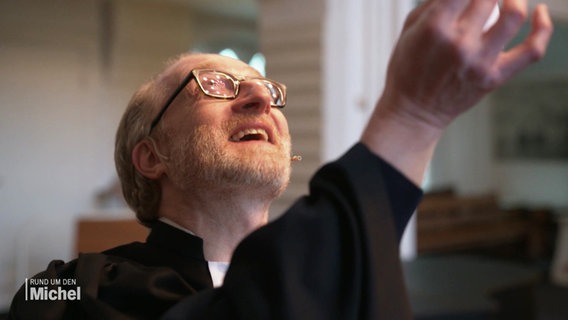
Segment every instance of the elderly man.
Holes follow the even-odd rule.
[[[406,297],[398,255],[398,241],[422,194],[418,186],[443,130],[459,115],[470,108],[485,95],[544,54],[553,28],[545,7],[538,5],[533,16],[532,31],[523,43],[507,51],[501,51],[518,30],[527,12],[525,1],[504,0],[501,18],[486,32],[483,27],[497,1],[431,0],[418,7],[408,18],[388,69],[386,85],[359,143],[338,160],[321,168],[310,181],[310,194],[298,200],[281,218],[267,225],[269,204],[285,189],[290,176],[291,144],[286,120],[280,109],[286,105],[286,86],[260,76],[257,71],[237,60],[210,54],[184,54],[134,95],[120,124],[116,144],[116,163],[126,199],[140,221],[152,229],[146,243],[131,243],[99,254],[84,254],[72,262],[53,261],[38,278],[76,278],[83,291],[82,300],[50,302],[24,301],[22,289],[10,309],[13,317],[32,318],[36,316],[91,318],[148,318],[237,319],[411,319],[411,313]]]

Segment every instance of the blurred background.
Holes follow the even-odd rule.
[[[382,89],[387,62],[405,17],[418,1],[336,0],[51,0],[0,0],[0,285],[0,312],[8,309],[11,298],[24,279],[44,269],[52,259],[70,260],[80,251],[100,250],[114,241],[143,238],[145,230],[137,226],[121,198],[113,161],[115,128],[134,90],[161,69],[169,58],[186,51],[215,52],[235,56],[288,86],[289,104],[285,110],[294,139],[293,152],[302,156],[304,161],[295,163],[291,186],[271,210],[276,217],[300,195],[306,193],[310,175],[324,162],[336,158],[356,141]],[[561,307],[568,299],[568,70],[568,3],[562,0],[547,2],[557,25],[548,56],[454,123],[442,139],[425,182],[426,198],[406,234],[402,250],[410,295],[418,319],[511,317],[517,319],[568,319],[568,312]],[[512,300],[517,307],[509,309]]]

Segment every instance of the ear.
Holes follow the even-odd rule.
[[[133,164],[138,172],[145,177],[153,180],[157,180],[164,174],[165,170],[165,166],[155,150],[153,145],[147,139],[143,139],[143,140],[137,143],[132,152],[132,160]]]

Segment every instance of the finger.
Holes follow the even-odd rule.
[[[507,52],[501,54],[497,62],[497,67],[499,71],[499,76],[495,79],[497,85],[508,80],[520,71],[529,65],[539,60],[545,55],[553,30],[553,25],[546,5],[540,5],[535,8],[532,20],[532,28],[530,33],[524,41]]]
[[[460,19],[460,23],[461,27],[473,32],[482,33],[487,22],[490,17],[493,10],[497,4],[498,0],[472,0],[464,11]]]
[[[470,2],[470,0],[432,0],[431,12],[431,16],[433,20],[439,27],[446,28],[452,28],[467,7]],[[471,0],[473,1],[479,1],[477,0]]]
[[[490,59],[497,56],[503,49],[514,37],[519,31],[527,16],[527,5],[526,0],[507,0],[509,1],[504,1],[501,10],[500,16],[495,25],[484,34],[484,45],[482,55],[487,58]]]
[[[404,24],[404,28],[408,27],[410,25],[414,24],[423,13],[428,10],[428,8],[432,5],[433,1],[429,1],[427,2],[422,2],[409,13]]]
[[[441,30],[452,28],[455,22],[461,14],[461,13],[468,4],[470,0],[430,0],[424,2],[412,11],[407,18],[405,22],[405,28],[416,23],[424,23]]]

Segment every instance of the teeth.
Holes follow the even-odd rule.
[[[241,141],[242,138],[248,135],[259,135],[261,136],[263,141],[268,141],[268,136],[267,132],[263,129],[255,129],[249,128],[251,129],[246,129],[239,132],[230,137],[230,140],[236,142]]]

